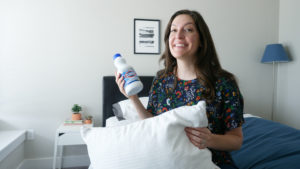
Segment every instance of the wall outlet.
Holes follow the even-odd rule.
[[[26,139],[29,140],[34,140],[34,130],[32,129],[27,129],[26,135]]]

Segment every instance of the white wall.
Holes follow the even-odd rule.
[[[279,42],[284,45],[292,61],[288,63],[281,63],[278,65],[277,92],[277,96],[276,119],[280,122],[293,126],[300,129],[300,119],[299,102],[300,88],[299,90],[300,82],[299,76],[300,68],[300,62],[299,58],[300,54],[300,21],[299,19],[300,13],[299,9],[300,5],[300,1],[296,0],[280,0],[279,35]]]
[[[245,112],[255,114],[269,119],[271,108],[271,100],[272,68],[259,62],[266,44],[278,42],[278,22],[279,0],[253,0],[249,1],[231,0],[224,1],[214,0],[191,0],[187,1],[171,0],[162,1],[158,0],[147,1],[143,0],[120,1],[114,0],[107,1],[85,0],[46,0],[42,1],[36,0],[25,1],[19,0],[0,0],[0,129],[24,129],[28,128],[36,130],[36,139],[25,144],[25,158],[34,158],[51,157],[53,153],[54,135],[56,129],[63,120],[71,116],[70,108],[75,102],[84,106],[84,112],[95,116],[96,125],[100,125],[101,118],[101,97],[102,91],[101,78],[105,75],[112,75],[115,70],[112,63],[112,55],[117,52],[122,53],[129,63],[134,66],[139,75],[154,75],[159,68],[158,60],[160,55],[133,55],[133,18],[161,19],[161,39],[163,39],[164,29],[170,17],[176,10],[186,8],[198,10],[206,20],[215,41],[221,62],[224,68],[236,74],[245,100]]]

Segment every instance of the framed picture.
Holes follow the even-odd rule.
[[[134,54],[160,54],[160,20],[144,19],[134,19]]]

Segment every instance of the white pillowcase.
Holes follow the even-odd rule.
[[[205,102],[200,102],[196,105],[192,106],[184,106],[164,113],[164,114],[125,125],[112,127],[95,127],[89,128],[85,127],[81,128],[81,134],[83,139],[87,145],[88,152],[93,169],[203,169],[219,168],[212,162],[212,157],[211,152],[207,149],[199,149],[190,142],[184,130],[185,127],[206,127],[208,124],[206,113]]]
[[[124,119],[132,121],[136,121],[140,120],[140,119],[136,110],[134,106],[129,99],[127,99],[122,101],[121,101],[112,105],[112,108],[115,115],[116,116],[121,119]],[[149,98],[147,97],[141,97],[139,98],[145,109],[148,103]]]
[[[134,122],[136,121],[128,120],[117,120],[119,119],[115,116],[111,116],[113,117],[108,117],[110,118],[106,119],[106,123],[105,127],[111,127],[115,126],[126,125]]]

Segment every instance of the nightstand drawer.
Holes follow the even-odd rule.
[[[67,132],[68,133],[59,133],[58,145],[75,145],[84,144],[86,143],[82,140],[81,135],[79,132],[75,133],[71,133]]]

